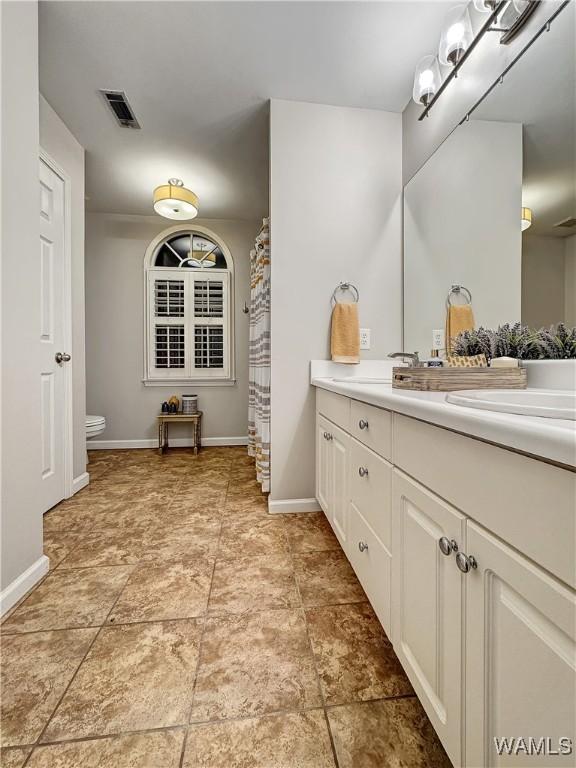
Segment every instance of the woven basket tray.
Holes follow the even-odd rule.
[[[471,389],[525,389],[527,385],[526,368],[450,368],[434,367],[430,368],[394,367],[392,383],[393,388],[422,391],[451,391]]]

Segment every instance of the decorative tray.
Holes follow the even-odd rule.
[[[393,367],[392,388],[422,391],[451,391],[471,389],[525,389],[527,385],[526,369],[521,367],[513,368],[499,368],[479,367],[475,368],[455,367]]]

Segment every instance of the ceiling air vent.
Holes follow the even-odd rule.
[[[124,92],[101,89],[100,91],[114,115],[117,121],[122,127],[126,127],[138,129],[141,127],[138,122]]]
[[[554,225],[556,227],[563,228],[567,229],[576,227],[576,217],[569,217],[559,222]]]

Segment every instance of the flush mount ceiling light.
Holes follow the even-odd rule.
[[[155,189],[153,194],[154,208],[155,212],[164,217],[175,220],[189,220],[195,218],[198,213],[198,198],[192,191],[184,187],[182,180],[175,178],[169,178],[168,184],[159,186]]]
[[[439,48],[439,59],[442,64],[454,67],[458,64],[468,49],[473,39],[472,27],[467,5],[461,5],[450,10],[446,17],[441,36]]]
[[[441,78],[437,57],[429,55],[422,58],[416,69],[413,90],[413,98],[416,103],[426,106],[430,103],[437,91],[441,83]]]
[[[521,220],[521,226],[522,232],[529,228],[532,224],[533,220],[533,214],[532,209],[526,207],[522,207]]]

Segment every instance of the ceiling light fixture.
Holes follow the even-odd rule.
[[[533,214],[532,209],[526,207],[522,207],[521,220],[521,228],[523,232],[532,225],[533,221]]]
[[[437,57],[429,55],[422,58],[417,66],[414,79],[413,94],[413,98],[416,103],[426,106],[430,103],[437,91],[441,83],[441,77]]]
[[[159,186],[155,189],[153,194],[154,208],[155,212],[164,217],[174,220],[189,220],[195,218],[198,214],[198,207],[199,203],[198,198],[193,192],[185,187],[182,180],[175,178],[169,178],[168,184]]]
[[[467,5],[453,7],[446,16],[441,36],[439,47],[439,57],[440,63],[454,67],[458,64],[469,47],[473,39],[472,27]]]

